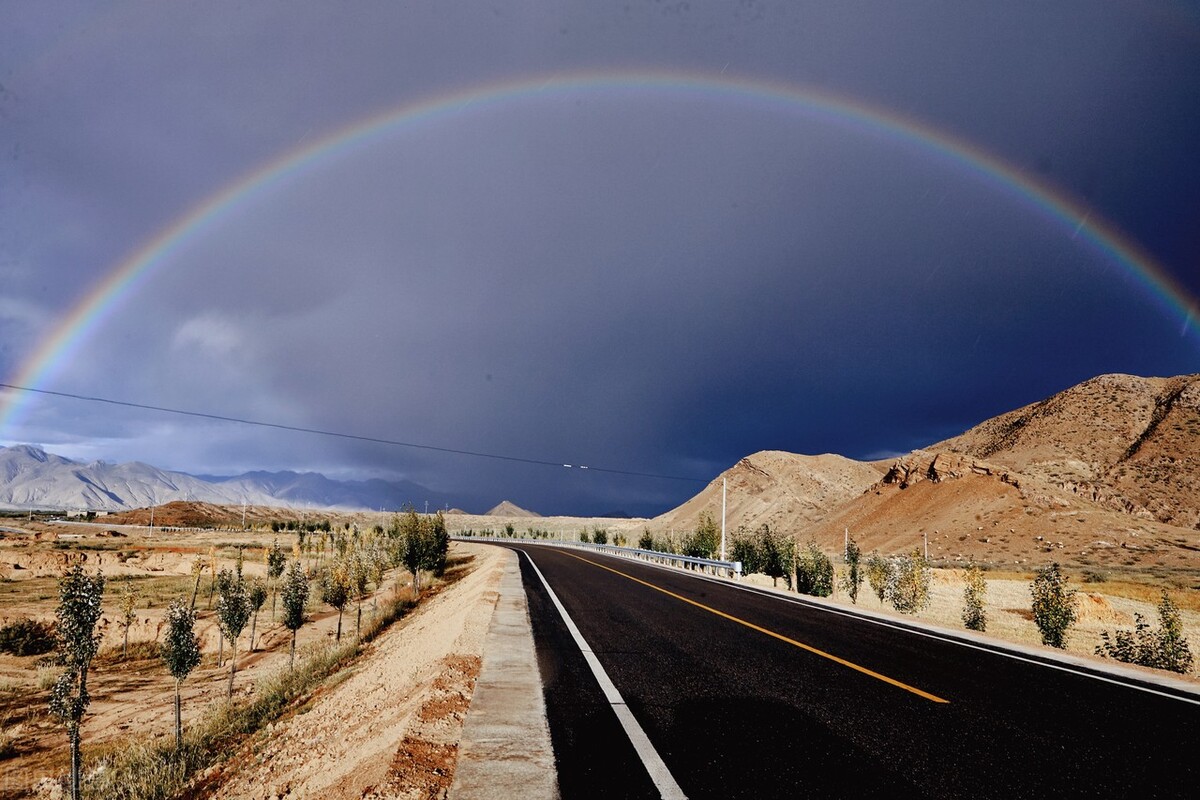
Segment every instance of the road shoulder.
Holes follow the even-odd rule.
[[[506,550],[504,569],[499,586],[500,595],[484,641],[482,666],[464,726],[455,775],[449,794],[450,800],[473,800],[477,798],[520,797],[535,800],[559,797],[553,754],[524,587],[522,583],[517,553]]]

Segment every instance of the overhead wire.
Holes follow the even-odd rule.
[[[0,388],[69,399],[217,421],[321,436],[463,456],[561,468],[574,468],[587,471],[626,476],[700,483],[708,483],[706,479],[568,463],[564,461],[554,461],[417,443],[307,427],[141,403],[12,384],[0,382]]]

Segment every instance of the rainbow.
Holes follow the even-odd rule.
[[[744,99],[801,112],[818,121],[860,129],[906,143],[989,184],[1033,208],[1105,257],[1122,266],[1182,323],[1182,336],[1187,334],[1200,306],[1187,290],[1133,242],[1091,210],[1060,191],[975,146],[921,122],[850,99],[807,88],[718,75],[604,71],[532,77],[482,85],[391,109],[347,125],[314,141],[300,143],[213,193],[146,241],[105,275],[36,347],[7,382],[16,386],[40,388],[48,384],[126,297],[132,295],[157,268],[220,221],[244,208],[259,196],[341,154],[371,145],[405,128],[464,113],[479,111],[543,93],[631,91],[724,99]],[[0,411],[0,436],[14,423],[29,393],[10,392],[8,402]]]

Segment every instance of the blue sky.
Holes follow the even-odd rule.
[[[480,96],[326,156],[249,196],[162,256],[38,388],[451,448],[697,479],[699,483],[526,465],[240,426],[50,397],[0,394],[0,403],[20,403],[0,441],[37,443],[61,454],[219,474],[254,469],[315,469],[337,477],[402,477],[483,505],[506,498],[543,512],[665,511],[740,457],[763,448],[875,458],[923,446],[1103,372],[1164,375],[1200,372],[1200,336],[1177,310],[1200,294],[1200,16],[1193,5],[1103,2],[1020,5],[941,3],[666,3],[7,3],[0,40],[0,374],[12,379],[79,303],[156,236],[265,165],[380,114],[453,96]],[[954,138],[1024,173],[1145,252],[1183,288],[1174,307],[1080,231],[980,173],[889,131],[729,88],[691,91],[635,78],[647,74],[820,94]],[[488,101],[487,86],[521,83],[548,87]],[[626,76],[586,89],[566,76]]]

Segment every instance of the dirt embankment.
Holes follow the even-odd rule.
[[[304,711],[260,734],[223,768],[220,788],[211,796],[225,800],[320,797],[326,800],[373,798],[420,798],[441,796],[450,785],[457,756],[457,744],[480,665],[483,639],[498,596],[503,550],[473,545],[468,551],[476,557],[473,571],[379,639],[371,653],[339,684],[324,693]]]

